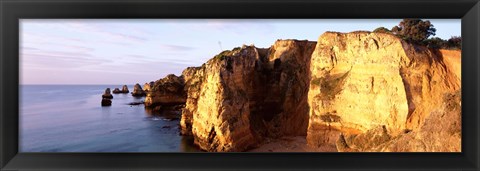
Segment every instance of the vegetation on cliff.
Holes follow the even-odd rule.
[[[398,26],[395,26],[390,30],[384,27],[379,27],[372,31],[375,33],[383,33],[392,34],[410,43],[425,46],[436,49],[461,49],[461,44],[462,40],[460,36],[453,36],[447,40],[442,39],[438,37],[434,37],[428,38],[436,35],[436,30],[431,22],[427,20],[413,19],[403,19]]]

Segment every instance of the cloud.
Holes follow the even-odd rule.
[[[107,25],[103,25],[103,26],[95,23],[91,23],[83,21],[72,21],[74,22],[69,22],[66,24],[61,26],[69,30],[74,31],[91,34],[95,34],[102,37],[112,41],[129,41],[142,42],[147,40],[146,35],[145,33],[138,29],[136,29],[132,27],[131,26],[129,30],[119,29],[116,33],[114,30],[120,26],[118,25]],[[139,36],[139,35],[143,35],[144,36]],[[126,27],[119,25],[122,27]]]
[[[49,51],[42,51],[24,52],[22,51],[20,55],[21,57],[21,65],[26,67],[33,66],[42,67],[61,68],[65,69],[77,67],[83,67],[93,65],[97,65],[111,62],[112,60],[98,58],[90,54],[82,52],[71,52]]]
[[[196,49],[194,47],[186,46],[178,45],[166,44],[162,44],[160,45],[159,46],[159,47],[166,50],[179,51],[188,51]]]
[[[141,58],[139,59],[144,58],[146,57],[142,55],[126,55],[126,57]]]
[[[26,42],[21,44],[25,45],[20,49],[28,51],[34,50],[49,51],[52,49],[55,49],[64,51],[69,52],[90,52],[95,51],[95,48],[91,47],[76,45],[71,45],[64,43],[45,42],[41,43],[26,43]]]
[[[35,33],[22,31],[20,36],[21,44],[46,44],[56,42],[61,42],[61,44],[82,44],[86,43],[85,41],[80,39],[54,35],[37,34]]]

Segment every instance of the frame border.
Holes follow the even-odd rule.
[[[478,0],[391,0],[387,1],[377,0],[326,0],[322,1],[304,0],[297,1],[263,0],[258,1],[250,0],[235,1],[205,0],[201,2],[192,0],[143,0],[139,1],[129,0],[21,0],[0,0],[0,104],[0,170],[28,170],[32,169],[55,170],[79,169],[84,170],[130,169],[215,170],[298,170],[303,169],[308,170],[321,169],[335,170],[392,169],[476,170],[480,169],[479,102],[480,93],[479,89],[480,57],[480,4]],[[146,19],[151,18],[216,18],[235,19],[254,18],[277,19],[308,19],[317,18],[360,19],[378,18],[379,14],[384,18],[462,18],[462,37],[463,41],[462,60],[462,124],[462,153],[18,153],[18,126],[19,44],[19,19],[28,18],[62,18],[66,19],[85,18],[131,19],[136,18]]]

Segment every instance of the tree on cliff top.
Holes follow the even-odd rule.
[[[462,39],[460,36],[452,36],[449,40],[448,38],[448,42],[447,40],[449,46],[451,47],[455,47],[456,48],[461,49]]]
[[[414,43],[419,43],[425,40],[430,36],[434,36],[436,31],[436,30],[433,25],[427,20],[424,21],[420,19],[403,19],[399,24],[398,26],[394,26],[391,31],[396,35],[402,38],[407,41]]]
[[[390,33],[392,32],[388,29],[384,27],[379,27],[377,28],[372,32],[377,33]]]

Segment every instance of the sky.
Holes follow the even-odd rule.
[[[142,84],[160,79],[169,74],[180,75],[184,68],[192,66],[199,66],[223,50],[229,50],[244,45],[253,45],[263,48],[271,47],[277,39],[292,39],[316,41],[321,34],[327,31],[348,32],[360,30],[371,31],[379,27],[391,28],[399,23],[401,19],[309,19],[299,20],[271,19],[267,20],[263,19],[225,20],[215,19],[94,19],[20,19],[20,84],[83,84],[87,85],[122,84],[132,85],[136,83]],[[461,19],[429,19],[437,30],[435,36],[444,39],[461,35]]]

